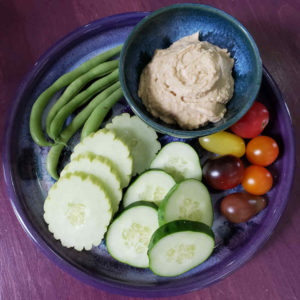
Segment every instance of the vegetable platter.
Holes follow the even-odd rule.
[[[242,191],[241,184],[232,190],[220,191],[209,189],[212,202],[214,243],[213,251],[208,260],[187,272],[175,277],[166,277],[155,274],[147,268],[133,267],[118,261],[111,256],[108,250],[115,255],[119,254],[108,248],[104,240],[96,247],[92,247],[90,251],[78,251],[73,248],[67,248],[54,238],[43,218],[44,210],[44,202],[51,187],[55,182],[47,172],[47,157],[49,148],[37,146],[33,141],[30,134],[29,122],[32,105],[39,95],[60,76],[74,69],[89,59],[118,45],[122,44],[135,25],[149,13],[144,12],[121,14],[101,19],[78,29],[61,40],[45,53],[34,66],[20,86],[10,112],[3,149],[3,156],[5,179],[11,202],[17,217],[26,232],[40,248],[44,254],[60,267],[80,280],[101,289],[114,293],[135,296],[168,296],[181,294],[200,289],[220,280],[241,266],[254,255],[272,233],[286,205],[293,175],[294,165],[294,142],[292,126],[288,110],[279,90],[269,73],[264,69],[261,89],[257,99],[266,106],[270,114],[270,121],[263,133],[275,139],[280,150],[277,160],[269,167],[274,179],[273,187],[267,194],[268,206],[257,215],[246,222],[239,224],[231,223],[220,214],[220,200],[230,193]],[[213,155],[201,148],[197,139],[186,140],[158,134],[158,139],[162,147],[172,142],[184,142],[195,149],[202,165]],[[117,218],[119,222],[114,223],[116,230],[128,216],[130,211],[139,210],[151,217],[155,211],[155,204],[142,204],[138,207],[133,203],[129,204]],[[112,107],[105,118],[102,127],[110,123],[114,117],[126,113],[133,115],[124,98]],[[80,140],[80,131],[78,131],[63,152],[58,167],[59,171],[68,162],[73,149]],[[179,225],[174,220],[168,231],[188,230],[197,227],[193,222]],[[150,246],[151,253],[155,256],[155,248],[164,237],[166,230],[161,230]],[[160,215],[162,224],[168,217],[165,212]],[[57,100],[60,94],[55,93],[51,101]],[[199,226],[198,230],[207,232],[207,228]],[[169,201],[176,201],[176,197],[170,197]],[[207,238],[211,241],[211,234],[206,234]],[[206,222],[210,225],[210,217]],[[66,122],[71,122],[70,116]]]

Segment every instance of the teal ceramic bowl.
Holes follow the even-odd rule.
[[[227,128],[239,120],[250,108],[258,93],[261,84],[262,72],[262,64],[258,49],[253,39],[247,30],[235,18],[220,10],[206,5],[194,4],[177,4],[157,10],[138,23],[126,40],[120,56],[120,81],[126,99],[134,113],[157,131],[172,136],[186,138],[193,138],[212,134]],[[167,124],[151,115],[143,104],[138,95],[139,78],[144,67],[150,62],[155,50],[169,47],[172,43],[185,36],[193,34],[199,30],[199,40],[207,41],[222,48],[227,48],[234,59],[233,77],[235,81],[233,97],[227,105],[227,111],[223,119],[216,123],[210,123],[195,130],[183,130],[178,126]]]

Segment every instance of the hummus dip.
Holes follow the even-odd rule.
[[[187,36],[173,43],[168,49],[156,50],[151,62],[143,69],[140,79],[138,94],[149,112],[155,117],[159,118],[169,124],[177,124],[184,129],[195,129],[209,122],[216,122],[222,119],[226,111],[226,103],[232,98],[234,87],[234,80],[232,76],[232,70],[234,62],[226,48],[222,49],[208,42],[202,42],[198,40],[199,33]]]

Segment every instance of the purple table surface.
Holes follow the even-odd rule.
[[[129,1],[121,0],[62,0],[58,1],[44,0],[0,0],[0,141],[4,133],[5,115],[21,80],[42,53],[56,41],[79,26],[109,15],[132,11],[149,11],[178,2],[170,0],[133,0]],[[245,265],[224,280],[203,290],[182,296],[174,297],[174,299],[223,299],[273,299],[300,299],[300,201],[300,185],[294,184],[287,207],[272,237],[258,253]],[[0,299],[126,299],[131,298],[106,293],[82,283],[61,270],[46,258],[26,235],[17,220],[10,205],[5,189],[1,171],[0,178]],[[224,10],[238,19],[252,34],[260,50],[263,62],[278,84],[290,109],[294,125],[296,141],[300,136],[300,100],[300,17],[300,0],[246,0],[242,1],[234,0],[209,0],[204,3]],[[296,167],[295,183],[300,181],[300,171]],[[299,161],[300,151],[295,159]]]

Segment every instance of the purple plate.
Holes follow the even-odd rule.
[[[164,278],[154,275],[149,269],[137,269],[118,262],[109,255],[104,242],[90,251],[79,252],[62,247],[60,243],[54,239],[43,219],[43,202],[53,181],[46,172],[45,162],[48,149],[39,147],[33,143],[29,133],[29,117],[32,104],[39,94],[61,75],[98,53],[123,42],[136,24],[149,13],[140,12],[117,15],[99,20],[78,29],[58,42],[35,64],[20,86],[7,121],[3,152],[3,165],[5,181],[12,206],[18,219],[26,232],[40,248],[46,256],[63,269],[84,282],[112,293],[135,296],[168,296],[186,293],[203,288],[225,277],[246,262],[269,237],[273,231],[286,205],[293,175],[295,155],[293,131],[289,112],[278,88],[268,72],[264,69],[261,89],[258,97],[270,110],[270,122],[264,133],[275,138],[280,148],[280,155],[277,161],[269,168],[274,177],[274,187],[268,194],[269,206],[249,222],[239,225],[230,224],[219,214],[218,205],[221,198],[227,193],[211,191],[214,205],[214,222],[213,227],[216,237],[216,246],[212,256],[203,264],[180,276],[172,278]],[[111,117],[124,111],[131,111],[123,99],[113,109]],[[199,153],[202,162],[208,157],[197,145],[197,140],[189,140]],[[79,136],[75,136],[69,148],[65,152],[63,163],[67,161],[72,145],[78,141]],[[175,139],[168,136],[160,135],[160,141],[164,144]]]

